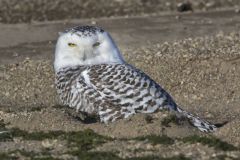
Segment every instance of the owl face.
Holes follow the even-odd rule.
[[[61,33],[59,37],[56,45],[54,66],[55,70],[58,70],[65,67],[70,67],[78,65],[91,65],[98,64],[119,63],[123,63],[124,61],[119,50],[111,37],[109,33],[98,27],[88,26],[82,26],[69,29],[65,31],[66,32]]]

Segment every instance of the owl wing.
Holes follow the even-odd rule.
[[[143,72],[130,65],[126,64],[102,64],[100,65],[94,65],[88,68],[89,69],[82,73],[86,83],[94,89],[101,96],[105,103],[109,104],[111,105],[102,106],[100,113],[105,113],[110,112],[117,115],[119,114],[125,118],[132,114],[139,112],[144,113],[152,113],[160,109],[164,108],[168,108],[175,109],[176,105],[172,99],[167,92],[162,89],[159,85]]]

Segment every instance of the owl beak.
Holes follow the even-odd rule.
[[[84,62],[87,58],[86,53],[84,52],[82,59]]]
[[[82,60],[85,61],[93,57],[94,57],[94,55],[92,51],[93,50],[88,49],[84,49],[83,53]]]

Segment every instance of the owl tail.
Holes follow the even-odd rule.
[[[225,124],[217,124],[215,125],[208,122],[204,120],[199,118],[200,117],[195,116],[192,114],[178,107],[177,106],[177,110],[180,114],[182,116],[187,119],[190,123],[191,124],[199,129],[200,131],[205,132],[213,132],[217,130],[217,128],[221,127],[221,126]]]

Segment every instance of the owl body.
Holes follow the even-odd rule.
[[[88,114],[94,114],[99,115],[101,121],[106,123],[115,121],[120,118],[126,118],[137,113],[153,113],[163,109],[167,109],[176,110],[176,105],[168,93],[165,91],[154,81],[143,72],[128,64],[100,64],[98,65],[68,67],[63,69],[56,74],[56,83],[57,89],[63,103],[77,109],[78,111],[85,112]]]
[[[116,121],[118,119],[126,118],[137,113],[153,113],[165,109],[173,112],[179,117],[184,117],[188,119],[190,123],[201,131],[206,132],[210,132],[215,131],[217,127],[202,119],[182,109],[177,105],[169,94],[157,83],[146,74],[140,70],[125,62],[119,50],[110,35],[104,30],[98,27],[90,26],[80,26],[67,30],[61,34],[57,42],[55,53],[55,57],[54,66],[56,78],[56,85],[57,91],[63,104],[75,109],[79,112],[83,112],[89,115],[95,115],[99,117],[101,122],[107,123]]]

